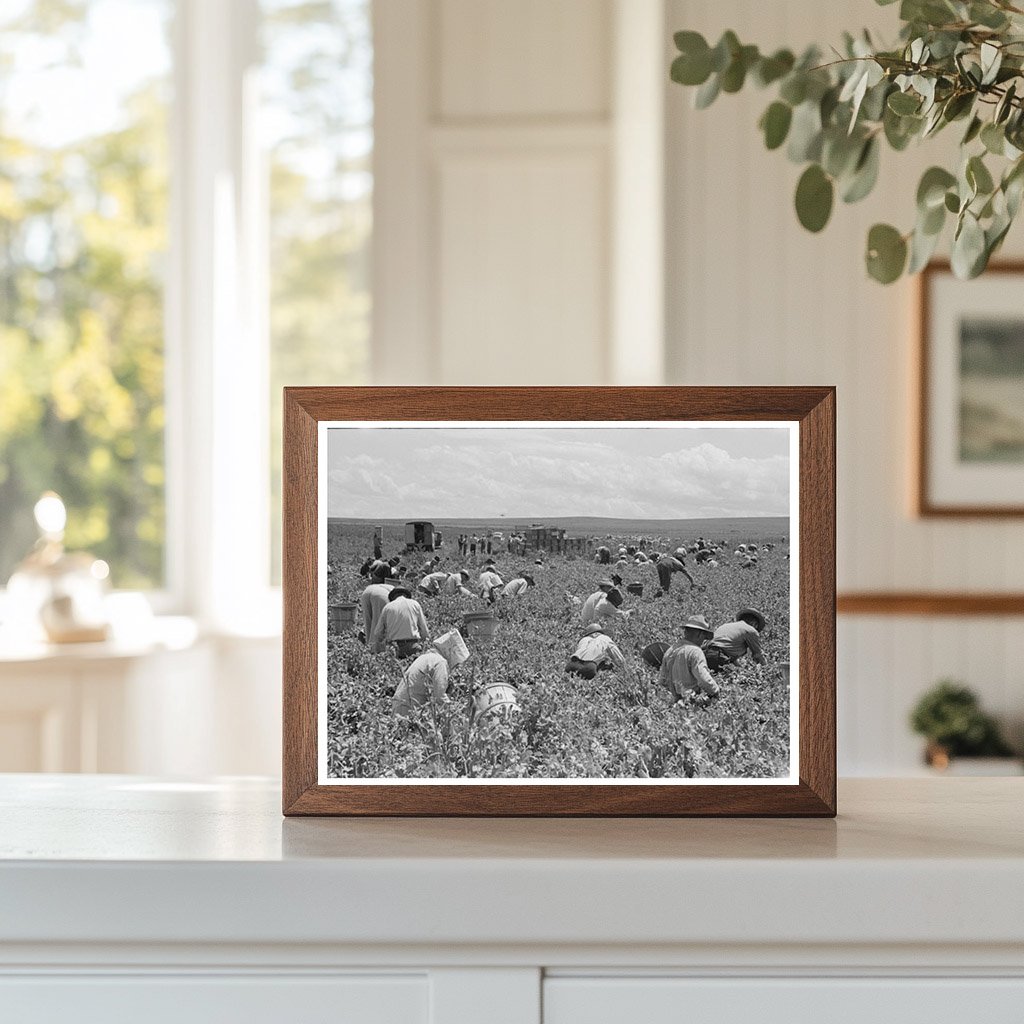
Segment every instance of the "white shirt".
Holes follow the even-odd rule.
[[[529,585],[525,579],[517,578],[505,585],[502,592],[503,596],[517,596],[527,590]]]
[[[422,608],[417,601],[404,597],[398,597],[385,606],[378,617],[373,636],[374,642],[387,642],[400,640],[425,639],[428,634],[428,627]]]
[[[448,686],[449,671],[446,659],[437,650],[430,650],[417,657],[405,671],[393,698],[393,709],[398,713],[408,713],[413,708],[426,704],[430,699],[439,700],[444,699]]]
[[[501,578],[496,572],[486,570],[480,574],[479,581],[480,590],[484,595],[494,587],[500,587],[504,584]]]
[[[623,670],[625,666],[625,660],[619,648],[608,635],[600,633],[588,634],[581,638],[574,653],[575,657],[583,661],[595,662],[599,665],[603,662],[610,662],[616,670]]]

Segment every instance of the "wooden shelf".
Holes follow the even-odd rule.
[[[1003,616],[1024,615],[1024,593],[877,592],[848,592],[837,595],[837,613],[843,615],[949,616]]]

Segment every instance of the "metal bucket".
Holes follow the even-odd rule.
[[[332,628],[337,631],[345,631],[355,626],[358,607],[356,603],[343,603],[329,606],[329,622]]]
[[[519,709],[519,699],[515,687],[506,683],[489,683],[474,695],[473,702],[473,722],[479,722],[485,718],[511,714]]]
[[[637,582],[634,582],[627,584],[626,589],[628,593],[637,596],[642,596],[644,587],[642,583]]]
[[[494,638],[497,628],[497,621],[491,611],[465,613],[463,619],[465,635],[470,639],[488,642]]]

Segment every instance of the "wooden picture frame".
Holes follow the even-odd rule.
[[[305,387],[284,389],[283,601],[284,605],[283,714],[283,812],[287,815],[426,816],[834,816],[836,812],[835,633],[835,390],[830,387],[544,387],[540,388],[366,387]],[[326,425],[463,423],[553,426],[637,425],[715,427],[719,424],[790,427],[799,474],[790,493],[797,493],[798,525],[792,535],[796,566],[788,578],[799,583],[798,642],[791,657],[799,666],[794,707],[797,741],[793,746],[791,775],[777,784],[772,778],[704,785],[612,780],[595,783],[545,780],[543,786],[505,780],[471,785],[440,781],[427,785],[398,782],[323,780],[319,773],[318,655],[327,627],[320,600],[327,567],[321,565],[321,511],[318,506],[328,444],[318,442]]]
[[[1016,462],[986,461],[984,454],[965,459],[964,450],[972,428],[965,416],[965,372],[957,346],[966,344],[964,332],[971,319],[1011,318],[1024,337],[1024,313],[1019,312],[1019,291],[1024,282],[1024,261],[991,262],[982,277],[971,281],[956,280],[947,261],[934,261],[921,272],[917,284],[917,327],[915,376],[917,399],[914,446],[913,509],[921,518],[1000,518],[1024,516],[1024,484],[1015,483],[1014,478],[1024,479],[1024,464],[1018,443]],[[954,336],[952,318],[960,316],[959,341]],[[1019,385],[1024,393],[1024,374]]]

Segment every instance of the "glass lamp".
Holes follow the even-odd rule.
[[[109,633],[109,624],[104,604],[109,588],[107,563],[85,553],[68,553],[64,551],[63,539],[66,522],[66,509],[60,497],[52,492],[45,492],[34,506],[34,514],[40,536],[32,550],[18,566],[8,584],[8,603],[12,618],[24,630],[23,639],[46,639],[53,643],[81,643],[107,640]]]

